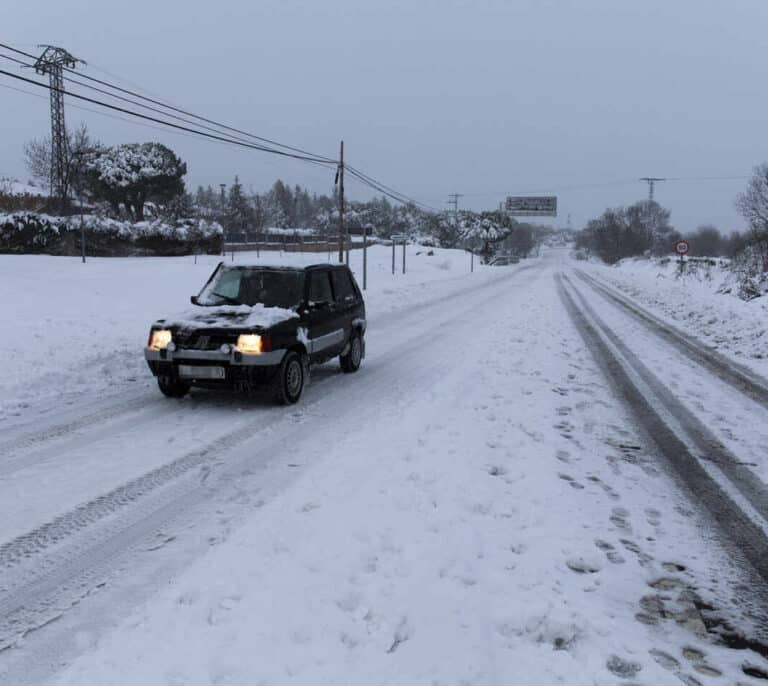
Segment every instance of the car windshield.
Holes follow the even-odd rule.
[[[304,270],[278,269],[226,266],[219,269],[212,280],[203,290],[198,299],[198,304],[206,306],[223,305],[245,305],[250,306],[261,304],[270,307],[296,308],[302,300],[304,288]]]

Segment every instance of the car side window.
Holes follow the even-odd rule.
[[[332,274],[333,286],[336,299],[336,302],[343,303],[348,303],[353,302],[356,298],[356,293],[351,280],[350,274],[344,269],[333,269]]]
[[[331,287],[330,276],[328,271],[311,272],[309,287],[309,298],[310,303],[326,302],[333,303],[333,292]]]

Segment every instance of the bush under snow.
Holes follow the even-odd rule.
[[[85,228],[88,254],[101,256],[124,255],[176,255],[194,252],[216,252],[220,250],[223,232],[221,225],[216,222],[203,219],[183,219],[171,222],[161,219],[139,222],[132,222],[112,219],[96,215],[85,215],[82,220]],[[80,249],[81,221],[79,216],[64,217],[28,212],[10,214],[0,214],[0,253],[39,253],[63,255],[78,254]]]

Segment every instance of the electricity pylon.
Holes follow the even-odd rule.
[[[50,178],[51,194],[64,202],[67,190],[68,142],[65,123],[64,98],[64,81],[63,72],[65,67],[73,70],[80,61],[63,48],[49,45],[41,45],[44,51],[34,64],[35,71],[40,74],[45,74],[49,75],[51,118],[51,138],[52,146]]]

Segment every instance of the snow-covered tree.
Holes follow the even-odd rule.
[[[100,150],[89,159],[87,167],[91,190],[96,197],[110,203],[117,213],[121,204],[130,212],[134,220],[141,222],[144,218],[144,206],[147,201],[167,202],[184,192],[183,177],[187,172],[186,164],[179,159],[172,150],[159,143],[145,143],[141,144],[125,144]]]
[[[63,182],[64,197],[59,199],[65,203],[69,200],[72,191],[77,193],[83,190],[85,172],[84,156],[91,152],[100,148],[100,144],[90,138],[86,124],[81,124],[75,129],[67,132],[67,157],[64,169]],[[39,139],[34,139],[24,144],[24,153],[26,164],[32,178],[50,191],[52,159],[52,145],[50,136]]]
[[[252,206],[244,194],[238,177],[235,175],[235,181],[230,187],[227,200],[224,223],[225,229],[229,235],[237,235],[238,237],[247,239],[247,233],[253,229],[254,223],[254,214]]]
[[[758,255],[761,262],[763,272],[768,272],[768,162],[756,167],[744,193],[739,195],[736,202],[737,208],[747,221],[750,227],[752,234],[753,251]]]

